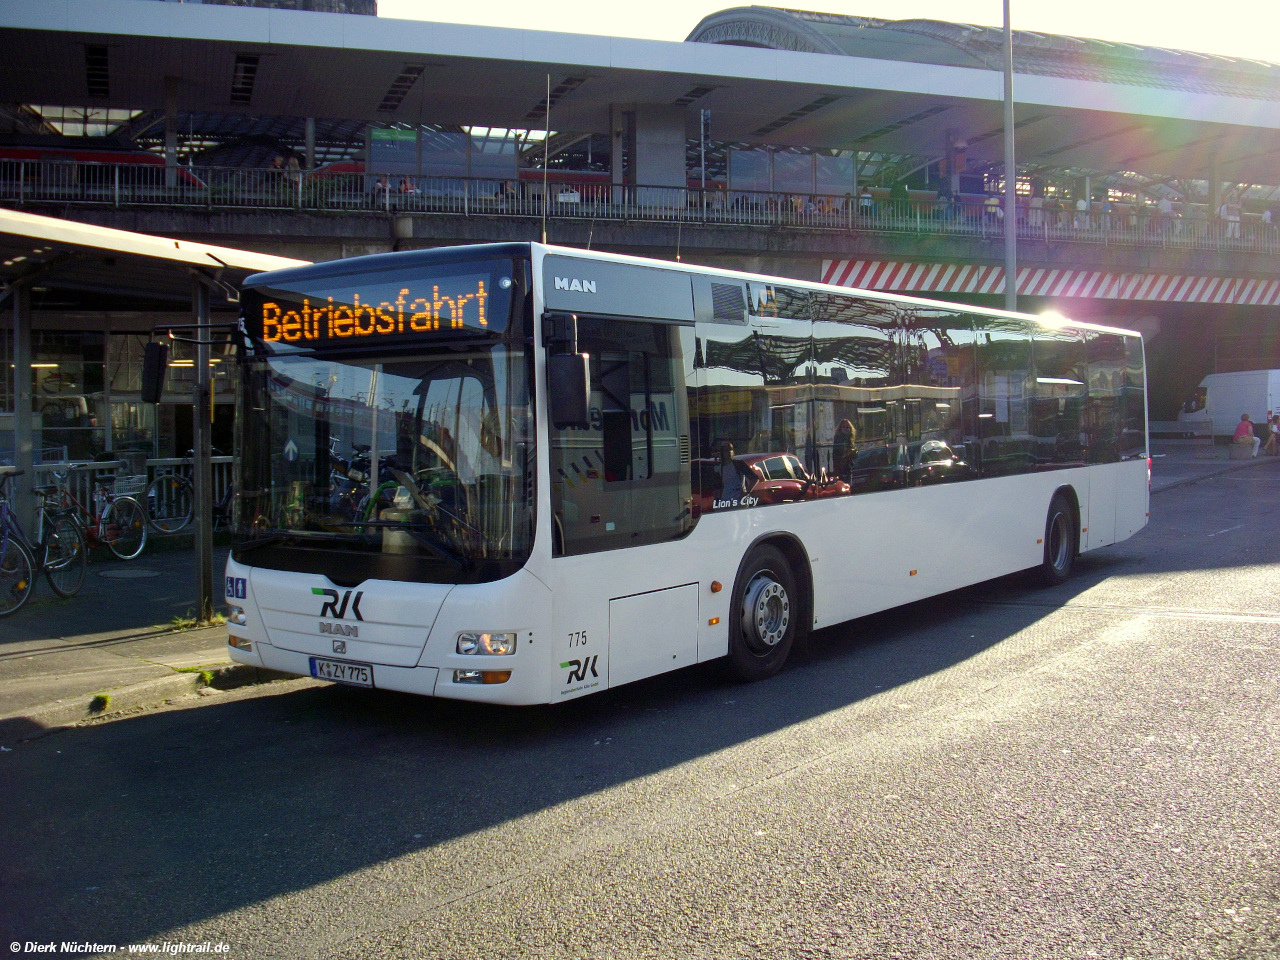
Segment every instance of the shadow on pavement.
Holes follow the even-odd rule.
[[[501,708],[338,687],[312,688],[83,727],[27,743],[0,759],[0,832],[11,838],[0,866],[0,927],[23,940],[84,938],[121,944],[155,939],[166,932],[505,823],[778,731],[947,668],[994,646],[1045,615],[1043,608],[1010,606],[993,618],[986,598],[1027,593],[1012,577],[819,632],[809,654],[769,682],[732,685],[706,664],[554,707]],[[1086,576],[1040,596],[1053,608],[1090,585]]]

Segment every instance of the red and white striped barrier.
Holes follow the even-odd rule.
[[[1116,273],[1105,271],[1062,269],[1018,268],[1018,295],[1050,297],[1280,306],[1280,281],[1197,275]],[[957,293],[1002,294],[1004,290],[1004,267],[996,266],[966,265],[894,261],[830,260],[823,262],[823,282],[848,287],[909,293]]]

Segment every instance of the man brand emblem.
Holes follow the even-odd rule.
[[[335,654],[346,654],[346,642],[342,640],[334,640],[332,643],[332,649]]]
[[[554,288],[557,290],[563,290],[580,292],[593,294],[597,293],[596,285],[596,281],[592,280],[580,280],[576,278],[558,277],[554,277]]]
[[[581,660],[576,659],[559,664],[562,669],[570,669],[570,673],[565,682],[570,683],[586,680],[588,670],[592,677],[599,677],[595,667],[598,656],[592,656]]]
[[[318,588],[311,588],[312,595],[324,596],[329,599],[322,605],[319,616],[324,617],[328,616],[338,620],[344,619],[348,608],[348,604],[351,603],[351,609],[356,620],[363,621],[359,607],[363,592],[359,591],[354,592],[354,602],[351,602],[353,591],[347,590],[340,597],[338,591],[332,589]]]
[[[339,623],[331,623],[321,622],[319,625],[319,632],[323,635],[330,635],[354,637],[358,637],[358,626]],[[336,649],[340,642],[334,641],[335,652],[344,652]]]

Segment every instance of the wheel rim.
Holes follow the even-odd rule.
[[[0,546],[0,614],[10,614],[23,605],[30,591],[34,570],[24,551],[11,542],[3,542]]]
[[[1070,559],[1070,534],[1067,515],[1060,511],[1055,513],[1050,523],[1048,545],[1048,555],[1051,566],[1056,570],[1060,571],[1066,569]]]
[[[106,532],[103,538],[116,556],[122,559],[132,559],[140,553],[145,541],[145,518],[140,508],[134,503],[125,499],[121,499],[114,502],[104,516],[103,522]]]
[[[54,591],[64,595],[77,592],[84,578],[85,557],[83,540],[77,527],[69,519],[59,519],[54,526],[46,555],[46,572]]]
[[[790,600],[785,587],[774,578],[772,572],[767,570],[757,573],[749,583],[744,593],[742,616],[742,626],[749,648],[766,653],[784,639],[790,623],[791,613]]]

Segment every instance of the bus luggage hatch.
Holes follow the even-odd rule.
[[[698,612],[699,608],[698,584],[690,584],[611,600],[609,606],[609,686],[614,687],[648,676],[690,665],[697,661]]]

